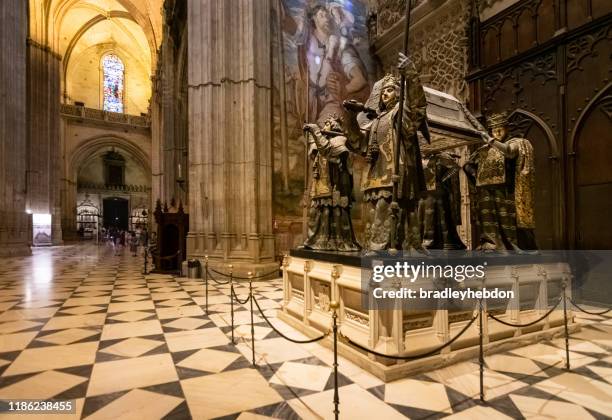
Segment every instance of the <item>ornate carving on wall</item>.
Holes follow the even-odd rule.
[[[580,64],[583,59],[587,57],[597,57],[597,52],[593,49],[597,43],[605,39],[612,40],[612,26],[609,25],[602,28],[594,33],[585,35],[570,42],[567,47],[567,72],[568,74],[575,70],[584,71]]]
[[[518,99],[524,88],[521,82],[521,76],[525,74],[530,75],[532,82],[540,77],[542,85],[557,79],[557,75],[556,56],[554,51],[549,52],[551,53],[536,57],[531,60],[521,62],[518,66],[510,67],[498,72],[486,76],[483,81],[485,111],[487,108],[487,103],[494,100],[496,96],[500,92],[513,95]],[[513,78],[512,90],[509,90],[504,84],[508,78]]]
[[[506,92],[506,89],[502,87],[504,83],[508,78],[516,76],[513,68],[508,68],[504,70],[490,75],[488,75],[483,81],[485,105],[489,101],[494,99],[494,97],[499,91]]]
[[[394,25],[402,18],[405,8],[405,4],[406,0],[380,0],[379,2],[377,18],[377,35],[380,35],[389,29]]]
[[[527,133],[535,121],[528,116],[521,113],[514,113],[511,117],[509,121],[509,137],[516,137],[525,138]]]
[[[425,83],[431,87],[452,94],[462,101],[467,99],[467,85],[464,79],[468,69],[468,28],[471,9],[471,0],[449,0],[444,6],[436,9],[416,23],[411,35],[412,57],[417,67],[425,78]],[[402,18],[404,12],[405,0],[380,0],[377,18],[377,35],[380,37]],[[392,59],[387,60],[383,57],[383,71],[388,72],[394,71],[396,54],[392,54]],[[388,56],[386,51],[377,51],[380,56]],[[417,4],[421,3],[425,0],[418,0]]]
[[[468,69],[468,45],[467,30],[469,19],[469,8],[467,0],[456,0],[457,6],[453,7],[450,13],[443,16],[434,24],[430,25],[418,35],[422,35],[424,39],[421,42],[419,52],[415,54],[415,60],[420,64],[421,72],[429,76],[428,85],[434,88],[451,94],[464,102],[467,98],[467,84],[464,79]]]
[[[532,16],[536,14],[540,5],[543,0],[528,0],[521,3],[516,3],[512,5],[508,5],[508,7],[494,17],[483,24],[482,29],[484,32],[494,26],[498,31],[507,19],[512,19],[513,24],[517,25],[519,16],[527,9],[530,9]],[[481,11],[499,0],[481,0],[479,9]],[[482,3],[490,3],[487,5]]]
[[[548,54],[543,56],[539,56],[529,61],[522,62],[520,68],[523,73],[531,73],[532,81],[539,77],[543,77],[542,84],[543,85],[549,80],[554,80],[557,78],[556,69],[556,56],[554,52]]]

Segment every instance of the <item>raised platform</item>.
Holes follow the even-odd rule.
[[[454,312],[444,309],[407,309],[400,306],[392,310],[378,310],[364,307],[364,294],[359,256],[342,253],[321,253],[304,250],[294,250],[283,262],[283,305],[278,317],[313,338],[330,329],[332,312],[329,305],[332,300],[339,303],[339,327],[341,335],[360,345],[383,354],[407,356],[425,353],[447,342],[458,334],[475,315],[474,310]],[[541,262],[537,264],[501,264],[501,258],[500,263],[488,268],[486,278],[486,288],[498,287],[513,291],[515,295],[504,308],[495,310],[496,317],[513,324],[527,324],[545,315],[550,306],[558,302],[563,283],[567,284],[568,297],[570,292],[571,271],[568,264],[560,262]],[[361,351],[340,339],[339,353],[384,381],[392,381],[410,374],[437,368],[477,357],[478,349],[479,325],[477,320],[465,333],[439,354],[418,360],[400,361],[380,357]],[[485,350],[489,354],[560,336],[564,333],[564,319],[561,305],[541,321],[526,327],[509,327],[485,316],[483,326]],[[570,332],[575,332],[579,327],[568,310]],[[416,283],[431,284],[431,280],[419,279]],[[331,346],[331,339],[325,339],[324,343]]]
[[[361,267],[362,259],[362,252],[358,251],[347,252],[329,251],[318,251],[302,248],[290,250],[290,256],[300,258],[307,260],[314,260],[356,267]]]

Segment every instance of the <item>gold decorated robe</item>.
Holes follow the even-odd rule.
[[[516,146],[518,153],[514,159],[514,177],[513,181],[514,191],[514,200],[516,207],[516,221],[517,227],[531,229],[535,228],[534,203],[535,181],[535,169],[533,147],[527,139],[521,138],[511,138],[507,143],[512,146]],[[508,184],[508,179],[506,159],[502,152],[492,146],[480,151],[477,159],[478,167],[476,178],[476,187],[504,186]]]

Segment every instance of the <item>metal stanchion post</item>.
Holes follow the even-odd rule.
[[[210,314],[209,313],[208,308],[208,298],[209,294],[208,281],[208,257],[209,256],[205,255],[204,264],[205,294],[205,307],[206,315]]]
[[[330,302],[330,307],[333,311],[332,317],[333,323],[333,342],[334,360],[333,364],[334,374],[334,416],[336,420],[340,419],[339,418],[339,403],[338,380],[338,361],[337,338],[338,329],[337,324],[337,319],[338,313],[337,313],[339,305],[337,301]]]
[[[485,401],[484,390],[484,366],[483,343],[483,315],[482,298],[479,302],[479,371],[480,399],[483,403]]]
[[[251,315],[251,329],[252,359],[252,363],[255,367],[255,338],[254,323],[253,306],[253,302],[254,298],[253,293],[252,282],[253,276],[252,272],[248,272],[249,284],[250,307]]]
[[[144,250],[144,263],[143,274],[147,275],[147,271],[148,255],[148,247],[145,247]]]
[[[231,314],[231,340],[232,344],[235,344],[234,333],[234,300],[233,293],[234,295],[233,282],[233,265],[230,264],[228,267],[229,268],[230,284],[230,292]]]
[[[564,322],[565,338],[566,362],[566,368],[569,372],[570,368],[569,344],[568,318],[567,317],[567,303],[566,288],[567,284],[566,282],[562,285],[563,301]]]

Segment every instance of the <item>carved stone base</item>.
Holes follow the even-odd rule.
[[[457,336],[477,313],[472,309],[455,312],[441,309],[417,309],[405,310],[398,304],[396,309],[381,310],[364,307],[362,298],[367,291],[362,290],[362,273],[359,267],[297,257],[293,252],[283,263],[283,305],[277,316],[310,337],[315,337],[331,329],[332,320],[331,301],[339,302],[338,319],[340,335],[362,346],[384,354],[395,355],[417,355],[427,353]],[[545,315],[550,305],[558,301],[562,283],[567,283],[567,290],[571,290],[569,266],[564,263],[546,262],[541,264],[503,265],[487,267],[486,287],[513,290],[516,296],[494,312],[497,317],[511,324],[527,324]],[[377,357],[357,349],[340,338],[339,353],[384,381],[391,381],[413,373],[437,368],[477,357],[478,353],[479,319],[449,346],[436,355],[412,361],[397,361],[389,358]],[[509,327],[485,316],[483,324],[484,343],[488,354],[558,337],[564,333],[564,316],[560,306],[542,320],[528,327]],[[572,313],[568,309],[569,328],[572,333],[580,327],[574,322]],[[331,338],[326,338],[322,343],[331,347]],[[432,280],[416,279],[423,284]]]
[[[416,374],[446,367],[464,361],[471,360],[477,363],[479,350],[478,345],[432,356],[423,359],[394,364],[388,366],[374,360],[369,356],[346,343],[339,336],[338,345],[339,354],[358,366],[385,382],[390,382]],[[537,331],[516,337],[507,338],[483,345],[485,353],[485,362],[488,355],[507,351],[536,343],[548,341],[564,336],[564,327],[563,325],[543,331]],[[290,325],[309,337],[319,337],[322,332],[317,329],[305,326],[299,320],[279,310],[278,318]],[[333,341],[331,336],[318,342],[328,348],[333,349]],[[568,328],[570,335],[580,330],[580,324],[572,323]]]

